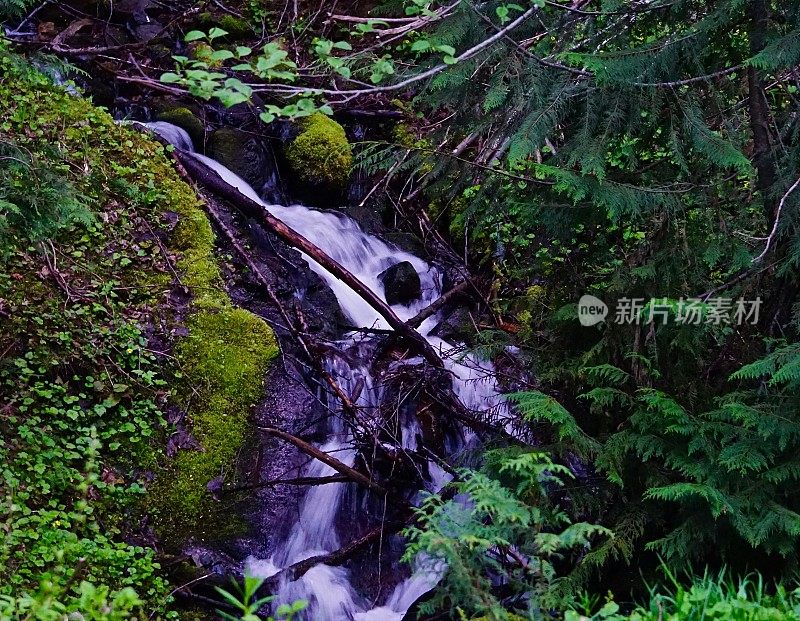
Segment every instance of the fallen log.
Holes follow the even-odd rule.
[[[434,314],[453,299],[467,290],[471,285],[469,281],[464,280],[453,287],[436,300],[426,307],[421,310],[418,314],[406,321],[406,324],[414,328],[418,328],[422,322]]]
[[[351,481],[355,482],[371,490],[384,496],[388,495],[388,491],[384,487],[358,471],[314,446],[297,437],[282,430],[270,427],[259,427],[259,430],[287,441],[296,447],[304,453],[321,461],[346,477]]]
[[[311,557],[293,564],[267,579],[259,590],[260,594],[269,594],[283,580],[293,581],[299,579],[309,570],[316,565],[321,564],[332,566],[338,566],[351,559],[355,554],[374,543],[379,542],[386,534],[393,534],[409,523],[410,513],[400,519],[384,523],[367,532],[367,533],[344,546],[330,553]]]
[[[380,297],[345,268],[310,241],[270,214],[263,205],[245,196],[234,187],[221,178],[217,172],[203,162],[189,154],[177,149],[172,153],[195,181],[231,203],[247,216],[258,220],[270,230],[293,247],[300,250],[312,258],[333,275],[344,282],[377,311],[400,337],[412,344],[414,348],[428,363],[437,368],[444,369],[443,362],[430,343],[413,328],[402,321]]]
[[[435,393],[436,400],[458,420],[478,433],[497,433],[508,438],[507,433],[491,424],[480,420],[471,412],[466,409],[452,390],[452,378],[439,355],[427,340],[410,325],[402,321],[383,300],[350,272],[307,239],[270,214],[264,205],[245,196],[221,177],[217,172],[190,153],[175,148],[172,155],[176,161],[186,172],[187,177],[228,202],[244,214],[261,222],[265,227],[291,246],[305,253],[350,287],[378,312],[386,320],[397,336],[401,338],[432,367],[441,371],[441,380],[430,387]],[[335,383],[331,387],[340,399],[348,396],[340,394]],[[381,494],[386,492],[381,487]],[[343,399],[346,408],[347,400]]]
[[[235,234],[226,224],[223,218],[212,205],[209,200],[204,200],[205,206],[207,211],[216,225],[223,233],[247,267],[252,275],[265,289],[269,297],[286,322],[287,329],[297,338],[310,361],[342,403],[344,409],[357,415],[356,407],[352,399],[348,396],[324,367],[319,359],[311,353],[312,349],[302,333],[294,327],[293,323],[275,294],[268,280],[238,241]],[[180,175],[188,182],[193,179],[177,158],[174,163]]]
[[[409,507],[394,519],[382,523],[362,536],[352,541],[346,545],[330,553],[311,557],[293,564],[267,579],[259,590],[260,594],[269,595],[284,578],[290,581],[296,580],[317,564],[324,564],[332,566],[340,565],[351,559],[355,554],[372,544],[381,541],[386,535],[395,534],[404,527],[413,523],[417,515],[413,507]],[[450,500],[455,496],[456,486],[447,486],[441,492],[442,499],[446,501]]]

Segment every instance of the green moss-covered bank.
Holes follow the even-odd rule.
[[[193,400],[199,405],[191,410],[192,433],[203,447],[203,451],[182,451],[176,457],[174,467],[178,476],[162,488],[165,494],[161,501],[161,520],[173,526],[185,525],[200,535],[214,535],[219,532],[220,520],[215,518],[215,507],[205,488],[208,482],[231,468],[237,453],[248,433],[248,415],[250,406],[260,399],[264,374],[268,363],[278,352],[272,331],[261,319],[242,309],[225,308],[215,311],[200,311],[188,320],[189,334],[177,347],[178,358],[182,360],[187,399]]]
[[[129,127],[115,123],[107,113],[53,85],[0,45],[0,396],[3,414],[0,426],[0,510],[3,516],[4,544],[0,549],[0,596],[35,591],[46,577],[50,595],[64,602],[77,602],[81,582],[137,591],[141,618],[170,618],[170,590],[154,551],[144,545],[152,526],[173,540],[183,538],[209,515],[208,479],[231,469],[252,404],[261,398],[263,374],[276,351],[273,333],[261,319],[230,304],[215,260],[213,231],[192,188],[180,179],[162,145]],[[171,429],[163,413],[170,404],[184,409],[201,451],[182,450],[169,459],[164,448]],[[189,335],[174,339],[182,323]]]
[[[353,160],[352,151],[344,130],[340,124],[320,112],[300,121],[301,132],[288,147],[286,153],[289,164],[300,182],[339,192],[346,188]]]

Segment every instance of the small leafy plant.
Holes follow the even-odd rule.
[[[259,610],[274,600],[275,596],[258,597],[258,591],[264,581],[263,577],[245,576],[243,584],[234,583],[234,593],[216,586],[217,592],[233,607],[241,611],[235,615],[218,610],[218,614],[227,621],[263,621],[257,614]],[[280,604],[275,612],[275,617],[269,616],[266,621],[291,621],[295,615],[306,608],[307,602],[303,600],[299,600],[291,604]]]

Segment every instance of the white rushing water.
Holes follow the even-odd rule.
[[[244,195],[260,203],[274,216],[315,244],[359,279],[385,301],[386,297],[378,275],[388,267],[402,261],[410,262],[419,274],[422,288],[421,299],[409,305],[394,305],[393,310],[403,320],[409,319],[440,296],[443,276],[437,269],[414,255],[404,252],[363,231],[354,220],[341,214],[317,210],[300,205],[284,206],[265,203],[245,181],[214,160],[199,154],[194,154]],[[277,601],[285,603],[304,598],[310,602],[304,618],[315,621],[400,621],[411,606],[437,583],[443,567],[432,559],[420,558],[411,577],[399,583],[383,605],[375,607],[364,601],[352,586],[347,569],[318,564],[296,581],[281,583]],[[310,487],[302,501],[298,518],[286,539],[269,559],[247,558],[245,570],[254,575],[268,577],[298,561],[337,550],[344,542],[339,540],[335,526],[346,484],[329,484]],[[441,319],[433,315],[420,326],[419,331],[441,355],[447,369],[453,374],[453,390],[468,410],[505,412],[505,404],[496,384],[493,366],[470,355],[458,356],[456,347],[429,333]],[[349,287],[312,259],[303,255],[309,265],[332,289],[342,310],[354,327],[390,328],[377,312]],[[357,405],[367,413],[380,405],[381,391],[366,368],[353,368],[339,358],[328,360],[329,370],[347,394],[353,394],[356,386],[360,387]],[[352,467],[356,456],[349,433],[338,417],[331,415],[326,440],[319,448]],[[178,148],[192,152],[192,143],[186,131],[167,123],[153,123],[148,126]],[[415,419],[404,422],[401,432],[403,447],[414,449],[419,426]],[[429,463],[430,489],[439,490],[450,478],[435,462]],[[334,469],[315,460],[305,468],[304,476],[319,477],[335,474]]]

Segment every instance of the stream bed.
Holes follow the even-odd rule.
[[[259,203],[275,217],[312,242],[386,301],[386,293],[379,275],[395,264],[408,261],[419,275],[421,295],[412,303],[391,305],[394,312],[405,322],[442,295],[443,275],[439,268],[364,231],[354,219],[336,212],[314,209],[301,205],[286,206],[266,203],[251,186],[217,161],[195,152],[187,132],[173,125],[161,122],[147,125],[172,144],[204,162],[241,193]],[[284,603],[305,599],[310,603],[302,617],[310,621],[400,621],[417,600],[435,586],[444,568],[436,559],[417,557],[412,575],[397,582],[392,592],[380,602],[369,601],[346,567],[317,564],[295,581],[280,581],[276,602]],[[349,482],[309,486],[296,511],[286,513],[285,520],[294,520],[283,539],[273,544],[269,554],[249,555],[243,562],[243,572],[266,578],[299,561],[334,551],[346,544],[336,527],[344,521],[357,520],[359,508],[343,501]],[[448,372],[452,375],[454,393],[468,410],[496,421],[510,420],[508,409],[499,389],[492,364],[464,351],[462,347],[430,334],[442,319],[437,313],[427,319],[417,328],[441,357]],[[352,353],[348,357],[329,355],[324,365],[346,394],[353,395],[359,413],[358,425],[367,429],[381,424],[380,409],[387,395],[381,377],[375,377],[368,366],[359,363],[359,352],[371,352],[376,337],[367,332],[355,331],[342,335],[336,349]],[[308,256],[302,255],[309,267],[331,288],[345,317],[355,327],[385,332],[389,327],[381,316],[352,289]],[[358,459],[351,425],[346,424],[341,404],[332,393],[323,397],[331,414],[319,423],[318,434],[326,439],[317,447],[350,467]],[[396,444],[406,450],[416,451],[421,440],[419,421],[411,414],[401,418]],[[455,454],[478,442],[474,433],[456,424],[447,434],[445,456]],[[427,491],[439,491],[451,478],[436,460],[430,460],[423,476]],[[334,468],[314,460],[305,466],[301,476],[324,477],[335,474]],[[394,367],[421,363],[418,358],[392,362]],[[409,500],[413,502],[418,490],[409,490]]]

